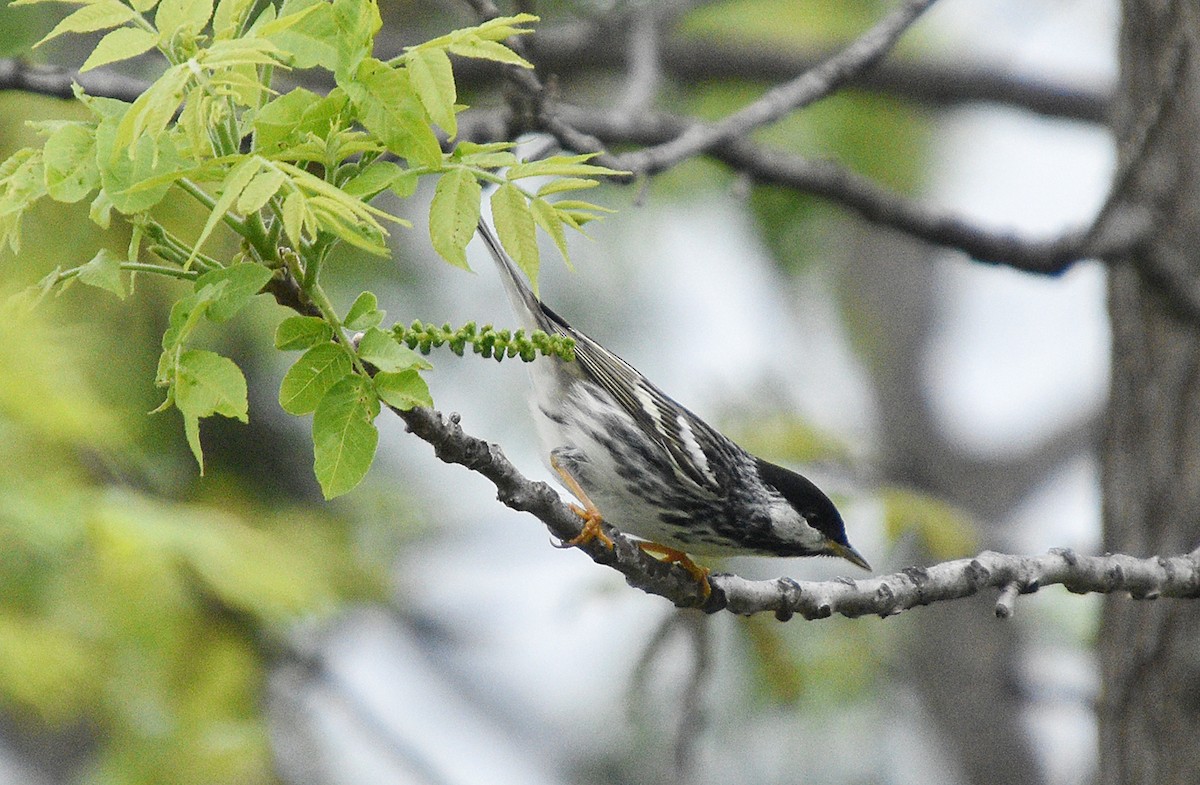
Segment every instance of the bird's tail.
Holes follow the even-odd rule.
[[[512,306],[526,329],[547,329],[547,320],[543,307],[514,261],[509,256],[485,220],[480,218],[477,229],[480,237],[500,270],[502,280]]]

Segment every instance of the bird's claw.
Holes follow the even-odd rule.
[[[700,585],[703,599],[707,600],[712,591],[709,577],[711,570],[695,563],[686,553],[657,543],[649,542],[637,542],[638,546],[645,552],[664,562],[671,564],[676,564],[686,571],[693,580]]]
[[[614,549],[614,541],[604,531],[602,526],[603,520],[599,512],[593,507],[586,507],[570,504],[570,508],[584,521],[584,525],[579,534],[564,543],[565,547],[581,546],[598,539],[603,546],[609,550]]]

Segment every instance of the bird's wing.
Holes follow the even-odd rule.
[[[576,340],[576,361],[593,381],[611,395],[649,438],[666,452],[678,477],[707,496],[716,497],[722,494],[722,485],[712,466],[712,453],[732,449],[732,443],[691,412],[670,398],[631,365],[584,334],[568,325],[553,313],[548,313],[559,327]]]
[[[691,412],[670,398],[627,362],[572,326],[538,299],[487,224],[481,218],[478,229],[486,247],[500,269],[512,304],[528,324],[552,334],[556,333],[574,338],[576,363],[590,379],[607,392],[630,416],[647,437],[665,451],[677,476],[696,491],[710,497],[722,496],[722,485],[712,466],[710,455],[731,454],[739,450],[733,443]]]

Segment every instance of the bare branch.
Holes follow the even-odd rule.
[[[74,98],[73,84],[78,83],[89,95],[107,97],[134,102],[150,84],[103,68],[83,73],[63,68],[30,64],[15,58],[0,58],[0,90],[17,90],[66,99]]]
[[[900,36],[934,0],[906,0],[902,5],[841,51],[793,80],[772,89],[751,104],[713,124],[694,124],[677,138],[663,144],[619,157],[620,168],[629,169],[639,174],[652,174],[666,169],[728,140],[739,138],[755,129],[778,120],[787,114],[827,96],[884,56]]]
[[[566,541],[581,534],[583,522],[546,483],[532,481],[522,475],[504,455],[499,446],[465,434],[456,415],[446,417],[432,409],[416,408],[405,411],[394,410],[406,423],[410,431],[433,446],[436,456],[445,462],[462,465],[484,476],[496,486],[498,500],[512,509],[531,513],[545,524],[555,538]],[[622,573],[631,585],[667,598],[680,607],[699,607],[704,600],[701,588],[682,568],[656,560],[606,524],[605,531],[614,541],[615,547],[610,551],[597,538],[579,547],[596,562],[612,567]]]
[[[705,600],[698,586],[681,568],[655,560],[614,529],[606,529],[617,545],[611,551],[595,540],[581,548],[596,562],[618,569],[632,586],[666,598],[681,607],[700,607],[709,613],[725,609],[742,615],[770,611],[783,621],[798,613],[810,620],[840,614],[851,618],[866,615],[892,616],[910,608],[971,596],[989,588],[1004,590],[997,613],[1011,616],[1015,594],[1032,592],[1045,585],[1060,584],[1075,593],[1104,593],[1127,592],[1136,599],[1200,597],[1200,552],[1178,557],[1081,556],[1063,548],[1042,556],[1022,556],[985,552],[975,558],[952,561],[926,567],[912,567],[895,574],[864,580],[841,579],[821,582],[798,582],[786,577],[771,581],[751,581],[732,574],[711,575],[712,594]],[[441,461],[464,465],[495,483],[500,501],[510,508],[534,514],[561,540],[577,536],[583,524],[550,486],[525,478],[505,457],[499,447],[464,433],[455,415],[448,418],[429,408],[398,412],[414,434],[431,444]]]
[[[990,103],[1027,111],[1038,115],[1091,123],[1106,122],[1112,95],[1109,87],[1046,81],[1042,76],[1022,75],[971,63],[890,60],[878,63],[852,77],[847,86],[894,96],[921,105],[939,108],[975,103]],[[660,42],[659,60],[663,74],[686,86],[721,80],[779,83],[816,66],[825,58],[815,53],[676,34]],[[626,13],[608,19],[540,26],[536,34],[535,61],[541,73],[565,78],[602,69],[629,71],[637,48],[624,40],[635,35]],[[496,80],[495,64],[473,60],[455,61],[456,80],[463,87],[478,87]]]
[[[783,186],[831,200],[873,222],[901,231],[934,244],[959,250],[978,260],[1040,274],[1058,274],[1078,260],[1108,255],[1127,247],[1141,238],[1148,224],[1144,221],[1133,221],[1129,214],[1121,232],[1111,231],[1098,235],[1083,227],[1045,240],[1025,238],[1015,232],[986,228],[952,212],[921,204],[886,189],[870,179],[830,161],[813,161],[792,153],[740,139],[725,141],[707,151],[715,158],[752,177],[756,182]],[[655,144],[656,140],[677,138],[691,121],[678,116],[664,114],[625,116],[561,104],[552,109],[557,120],[603,145],[626,143]]]
[[[1144,237],[1152,216],[1131,210],[1104,212],[1104,230],[1081,228],[1051,239],[1028,239],[1016,233],[985,228],[951,212],[925,206],[884,189],[875,182],[829,161],[814,161],[739,139],[723,141],[708,151],[711,155],[762,183],[779,185],[832,200],[870,220],[938,245],[960,250],[978,260],[1041,274],[1058,274],[1080,259],[1116,256]],[[620,169],[628,158],[605,153],[606,145],[628,143],[659,145],[684,136],[696,125],[688,119],[668,114],[615,113],[556,103],[543,105],[539,115],[542,126],[570,150],[603,153],[596,162]],[[72,82],[78,82],[91,94],[133,101],[147,85],[131,78],[98,70],[83,75],[63,69],[30,66],[16,60],[0,60],[0,89],[9,88],[67,98],[72,96]],[[509,124],[493,112],[467,112],[460,126],[460,138],[483,142],[508,137]],[[1143,270],[1177,298],[1188,313],[1200,313],[1200,292],[1191,292],[1187,282],[1161,268]],[[526,70],[515,69],[525,88],[541,93],[541,82]]]
[[[822,582],[798,582],[785,578],[774,581],[751,581],[732,575],[713,576],[714,590],[725,594],[725,607],[732,612],[744,614],[773,611],[783,620],[797,613],[811,620],[837,615],[853,618],[866,615],[891,616],[912,608],[974,595],[987,588],[1002,590],[996,611],[1002,619],[1012,615],[1016,594],[1035,592],[1041,587],[1059,583],[1074,594],[1127,592],[1133,599],[1200,598],[1200,561],[1195,553],[1181,556],[1140,558],[1126,555],[1084,556],[1067,549],[1055,549],[1043,556],[1026,556],[984,552],[974,558],[951,561],[927,567],[911,567],[891,575],[865,580],[842,579]]]
[[[838,614],[852,617],[868,614],[888,616],[917,606],[974,595],[986,588],[1004,589],[998,612],[1010,614],[1017,594],[1058,582],[1074,592],[1129,592],[1136,598],[1200,596],[1200,556],[1140,559],[1129,556],[1084,557],[1063,550],[1035,558],[985,553],[974,559],[960,560],[861,581],[798,582],[785,577],[774,581],[750,581],[735,575],[712,575],[712,593],[706,600],[699,586],[679,567],[657,561],[614,530],[608,530],[617,547],[609,551],[596,540],[581,548],[595,561],[620,571],[632,586],[663,597],[681,607],[700,607],[709,612],[725,609],[742,614],[771,611],[783,620],[797,613],[811,619]],[[766,182],[779,182],[835,198],[869,217],[942,244],[961,248],[978,257],[1038,272],[1055,272],[1082,247],[1071,238],[1040,245],[985,234],[948,216],[938,215],[885,192],[869,181],[829,164],[816,164],[782,153],[765,151],[742,141],[721,141],[712,152]],[[399,413],[413,433],[432,445],[438,457],[482,474],[496,485],[500,501],[514,509],[533,513],[562,541],[578,535],[582,522],[548,485],[524,478],[496,446],[464,433],[456,417],[446,418],[434,410],[416,409]],[[304,313],[313,311],[294,282],[285,278],[274,281],[269,290],[280,303]],[[671,125],[688,121],[659,117],[625,130],[627,137],[672,132]],[[39,90],[69,94],[70,78],[62,72],[46,73]],[[574,110],[570,125],[587,129],[586,116]],[[602,124],[592,116],[593,131],[603,131]],[[122,80],[121,84],[140,91],[136,83]]]

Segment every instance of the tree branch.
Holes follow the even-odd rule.
[[[1122,224],[1098,233],[1089,228],[1078,228],[1047,239],[1030,239],[1012,231],[986,228],[952,212],[920,203],[888,190],[868,178],[831,161],[813,161],[789,152],[741,139],[727,140],[708,150],[709,155],[762,184],[776,185],[828,199],[872,222],[889,227],[934,244],[959,250],[976,260],[1043,275],[1058,275],[1077,261],[1117,254],[1140,241],[1149,225],[1148,216],[1126,213]],[[651,144],[679,137],[692,121],[666,113],[623,115],[558,103],[542,116],[588,140],[579,149],[603,149],[606,145]],[[465,113],[459,127],[463,137],[483,142],[498,122],[487,112]],[[612,162],[622,166],[623,155]],[[554,132],[561,141],[564,135]]]
[[[614,529],[605,528],[616,544],[611,552],[595,539],[581,548],[595,561],[620,571],[631,586],[667,598],[679,607],[698,607],[710,613],[724,609],[744,615],[770,611],[783,621],[797,614],[813,620],[838,614],[852,618],[865,615],[892,616],[910,608],[971,596],[989,588],[1001,590],[996,614],[1006,618],[1012,613],[1016,595],[1034,592],[1043,585],[1061,584],[1073,593],[1128,593],[1136,599],[1200,597],[1200,551],[1185,556],[1140,558],[1125,555],[1083,556],[1062,548],[1041,556],[1022,556],[985,552],[972,559],[962,559],[925,567],[911,567],[895,574],[863,580],[838,579],[820,582],[798,582],[789,578],[754,582],[729,573],[711,575],[712,594],[706,599],[695,582],[681,568],[655,560]],[[549,485],[524,478],[497,446],[464,433],[457,417],[421,408],[397,412],[415,435],[430,443],[439,459],[474,470],[496,484],[498,499],[508,507],[535,515],[558,539],[567,540],[579,534],[583,523]]]
[[[893,96],[936,109],[974,103],[991,103],[1049,117],[1092,123],[1105,123],[1111,101],[1110,88],[1045,81],[1034,75],[1023,76],[971,63],[890,60],[876,64],[855,75],[846,86]],[[824,58],[817,53],[675,34],[660,42],[659,64],[664,75],[685,86],[721,80],[780,82],[816,67]],[[532,57],[540,72],[565,78],[602,69],[629,71],[637,49],[624,40],[635,35],[629,18],[640,11],[616,15],[610,19],[539,26]],[[496,82],[497,69],[489,62],[459,59],[454,66],[456,80],[464,90]]]
[[[1108,209],[1101,212],[1104,227],[1079,228],[1048,239],[1030,239],[1011,231],[987,229],[951,212],[926,206],[885,190],[875,182],[833,162],[808,160],[791,153],[758,145],[743,138],[729,138],[709,146],[707,153],[762,183],[778,185],[829,199],[873,222],[890,227],[935,244],[960,250],[977,260],[1040,274],[1059,274],[1080,259],[1117,256],[1144,238],[1152,217],[1144,211],[1125,210],[1118,216]],[[743,114],[739,113],[712,127],[671,114],[624,113],[587,109],[549,100],[539,77],[525,69],[511,68],[508,72],[515,85],[532,103],[533,125],[551,133],[564,147],[581,152],[599,152],[596,162],[617,169],[638,165],[638,160],[685,138],[700,138]],[[134,100],[146,86],[139,81],[99,70],[80,75],[66,70],[30,66],[15,60],[0,60],[0,86],[64,97],[72,96],[72,81],[79,81],[90,94]],[[460,124],[460,138],[488,141],[512,136],[510,122],[493,112],[468,112]],[[1149,270],[1164,280],[1164,289],[1191,306],[1200,300],[1165,271]],[[633,142],[649,148],[620,156],[609,154],[606,146]],[[482,3],[481,14],[495,13],[489,3]],[[1200,310],[1199,306],[1186,308],[1190,312]]]
[[[102,68],[83,73],[55,66],[34,65],[16,58],[0,58],[0,90],[17,90],[65,99],[74,99],[73,84],[78,83],[89,95],[113,98],[129,102],[135,101],[148,87],[149,83]]]
[[[898,97],[934,108],[952,107],[967,103],[993,103],[1045,116],[1098,124],[1108,117],[1111,90],[1092,86],[1055,83],[959,62],[913,62],[889,60],[867,68],[852,78],[847,86]],[[723,79],[750,80],[754,82],[780,82],[817,65],[821,59],[814,54],[703,38],[675,36],[662,41],[659,54],[662,72],[681,84],[697,84]],[[548,26],[536,34],[535,59],[542,71],[564,77],[599,68],[628,68],[629,49],[612,42],[629,33],[627,24],[587,24],[587,31],[564,30],[566,25]],[[455,76],[461,76],[464,84],[479,84],[488,78],[486,64],[468,60],[455,63]]]
[[[773,88],[760,98],[738,111],[713,124],[694,123],[679,136],[671,141],[619,157],[619,167],[645,176],[662,171],[728,140],[739,138],[790,113],[829,95],[855,76],[875,63],[889,51],[900,36],[935,0],[906,0],[902,5],[849,45],[817,66],[803,73],[791,81]]]
[[[1129,592],[1134,598],[1200,597],[1200,564],[1197,555],[1143,559],[1120,555],[1090,558],[1064,550],[1033,558],[986,552],[975,557],[860,581],[797,582],[789,578],[754,582],[735,575],[712,575],[710,596],[680,567],[651,558],[631,541],[609,528],[615,547],[610,550],[595,540],[580,547],[595,561],[620,571],[632,586],[666,598],[678,606],[748,614],[771,611],[782,620],[798,614],[810,619],[832,616],[893,615],[912,607],[969,596],[991,587],[1000,590],[997,615],[1010,616],[1017,596],[1057,582],[1074,592]],[[762,148],[736,137],[826,94],[877,59],[932,0],[909,0],[873,30],[822,65],[713,126],[665,116],[625,121],[624,138],[666,136],[658,145],[631,155],[641,171],[657,171],[705,150],[762,181],[778,183],[832,198],[872,219],[943,245],[960,248],[978,258],[1041,273],[1054,273],[1088,253],[1085,231],[1040,244],[986,232],[952,216],[921,208],[840,167]],[[414,434],[431,444],[440,460],[465,466],[494,482],[499,500],[513,509],[532,513],[564,542],[580,534],[582,522],[549,485],[524,478],[495,445],[465,434],[456,416],[446,417],[428,408],[398,412]],[[536,75],[521,70],[520,84],[534,102],[541,120],[574,149],[603,149],[601,141],[588,132],[616,135],[617,130],[566,106],[551,106]],[[10,68],[0,62],[0,79],[34,91],[70,97],[73,76],[65,71]],[[268,288],[278,301],[303,313],[313,311],[292,280],[279,277]],[[96,93],[134,98],[144,87],[131,80],[118,78],[87,86]]]

